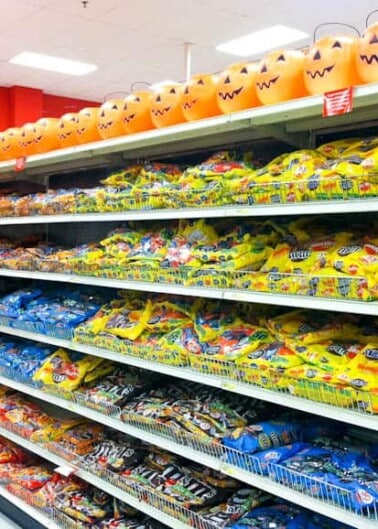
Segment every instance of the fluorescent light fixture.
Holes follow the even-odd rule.
[[[309,38],[309,34],[297,29],[290,28],[282,25],[275,25],[264,29],[260,30],[244,36],[219,45],[215,48],[219,51],[229,54],[244,57],[254,55],[289,44]]]
[[[10,63],[29,67],[71,75],[78,76],[85,75],[98,69],[96,65],[95,65],[53,56],[31,52],[23,52],[9,60]]]

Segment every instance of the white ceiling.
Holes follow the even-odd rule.
[[[40,88],[47,92],[75,97],[102,100],[112,92],[129,91],[132,84],[138,81],[153,83],[166,79],[181,80],[185,78],[184,57],[184,41],[192,42],[192,72],[216,72],[239,59],[215,51],[216,45],[258,29],[278,23],[285,24],[312,33],[315,26],[324,22],[337,21],[352,24],[362,31],[367,13],[378,8],[378,0],[317,0],[313,1],[305,0],[88,0],[88,7],[84,9],[80,0],[0,0],[0,86],[11,86],[16,84]],[[9,59],[23,50],[49,54],[96,64],[99,70],[83,77],[76,77],[40,71],[7,63]],[[333,28],[326,28],[320,34],[338,30]]]

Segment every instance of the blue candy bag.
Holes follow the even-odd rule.
[[[277,447],[293,443],[301,438],[301,427],[300,423],[285,421],[280,421],[272,420],[251,425],[243,428],[239,428],[233,431],[231,435],[224,437],[223,441],[224,445],[235,449],[244,453],[251,454],[261,451],[266,450],[271,447]]]

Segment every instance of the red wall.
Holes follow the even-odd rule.
[[[85,107],[99,106],[101,103],[93,101],[84,100],[57,96],[49,94],[43,94],[43,117],[59,117],[63,114],[69,112],[76,112]]]
[[[92,101],[58,96],[50,94],[44,94],[42,90],[19,86],[11,87],[0,87],[0,131],[12,126],[21,126],[27,122],[33,122],[42,117],[59,117],[65,113],[70,112],[76,112],[87,106],[98,106],[102,103]]]
[[[11,111],[10,102],[10,96],[9,89],[4,87],[0,87],[0,130],[3,130],[11,126],[11,116],[10,109]]]

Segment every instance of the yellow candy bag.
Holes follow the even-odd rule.
[[[59,349],[46,359],[46,360],[34,374],[33,379],[46,385],[62,389],[68,392],[72,391],[78,388],[87,373],[93,365],[95,363],[91,357],[73,352],[69,352],[62,349]]]
[[[290,369],[286,372],[288,383],[288,388],[291,394],[312,400],[343,407],[351,407],[355,402],[355,395],[353,390],[340,382],[333,383],[334,377],[325,371],[316,366],[301,365]]]
[[[341,369],[348,365],[351,360],[363,349],[363,345],[356,343],[345,343],[328,340],[324,342],[307,345],[305,345],[300,342],[288,341],[290,347],[304,363],[319,367],[323,371],[331,375],[336,375],[339,371]]]
[[[126,307],[119,309],[115,309],[108,317],[103,330],[108,333],[112,334],[121,338],[128,339],[133,341],[137,339],[142,333],[146,329],[147,323],[150,319],[152,314],[152,304],[150,300],[148,300],[144,308],[139,310],[130,310]]]
[[[338,378],[341,382],[350,385],[356,389],[365,391],[378,390],[378,349],[376,344],[367,344],[349,363],[346,367],[340,371]]]
[[[318,147],[317,149],[321,154],[327,158],[333,159],[341,157],[342,155],[350,150],[355,149],[359,145],[360,141],[358,138],[348,138],[346,139],[342,139],[326,143]]]
[[[341,318],[324,312],[304,310],[296,310],[271,318],[267,318],[267,326],[271,333],[280,341],[286,341],[291,337],[302,344],[307,345],[319,343],[329,340],[340,341],[354,341],[358,335],[358,326],[354,324],[353,317],[347,317]]]
[[[152,308],[150,317],[146,324],[146,328],[149,332],[156,333],[162,333],[169,332],[176,328],[184,326],[189,322],[188,316],[178,304],[166,300],[155,303]]]
[[[368,275],[372,275],[378,273],[378,238],[373,238],[365,237],[364,239],[351,242],[347,244],[338,245],[327,257],[326,262],[326,266],[332,267],[336,270],[351,276],[357,276],[364,277]]]

